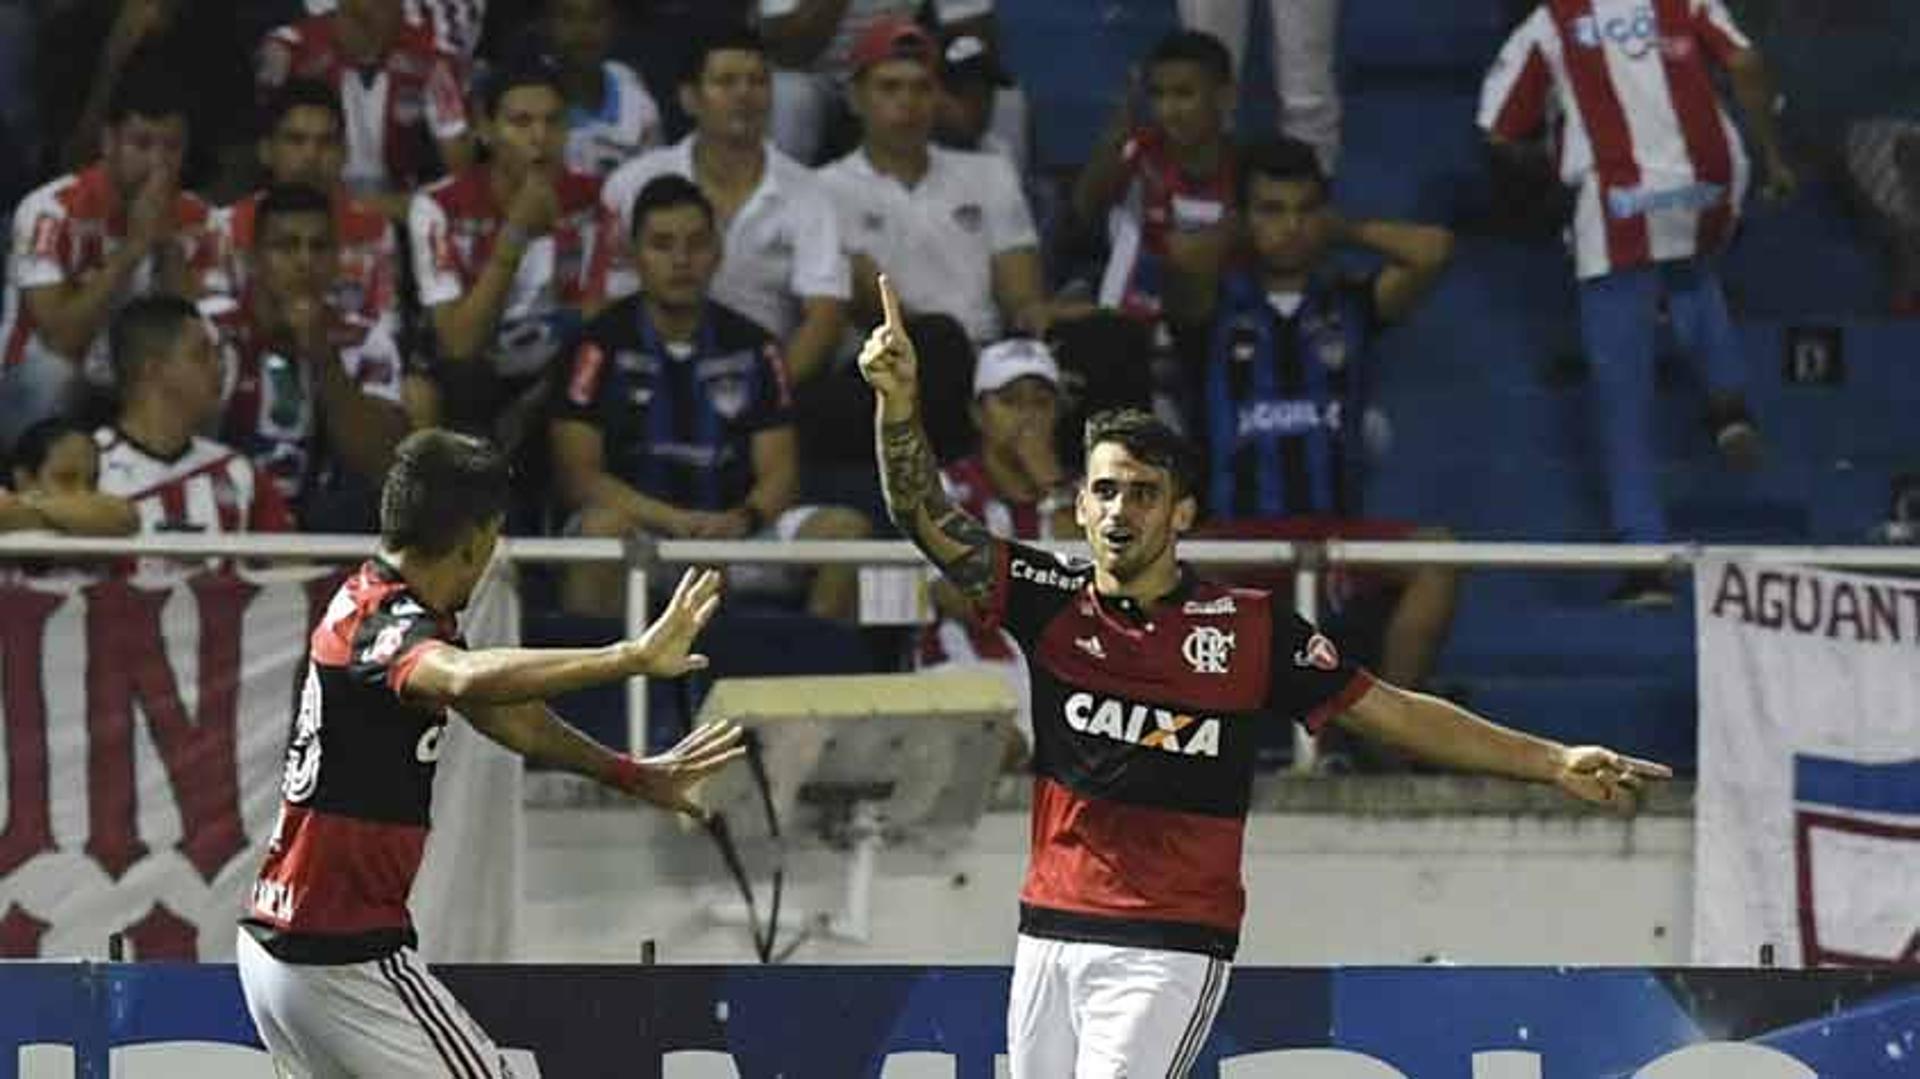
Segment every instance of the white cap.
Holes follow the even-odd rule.
[[[981,350],[976,363],[973,381],[973,392],[975,396],[1001,389],[1022,377],[1040,377],[1056,388],[1061,384],[1061,374],[1057,362],[1046,344],[1038,339],[1027,337],[1015,337],[999,341]]]

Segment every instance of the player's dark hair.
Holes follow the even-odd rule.
[[[200,321],[202,316],[195,304],[181,297],[167,294],[153,294],[134,298],[115,315],[109,329],[109,345],[112,362],[119,384],[123,391],[138,380],[143,369],[151,360],[168,352],[175,346],[184,327]]]
[[[644,227],[647,215],[655,211],[682,206],[698,206],[710,226],[716,222],[715,212],[711,202],[692,180],[677,174],[662,174],[644,185],[634,201],[631,218],[634,237],[638,237]]]
[[[1328,177],[1321,167],[1318,156],[1310,144],[1292,137],[1281,136],[1243,148],[1237,162],[1239,174],[1238,202],[1245,210],[1254,177],[1283,182],[1311,182],[1318,185],[1324,196],[1329,185]]]
[[[1089,457],[1100,444],[1113,443],[1120,445],[1134,458],[1150,466],[1165,469],[1174,481],[1176,498],[1197,497],[1200,490],[1202,466],[1199,453],[1190,442],[1166,423],[1149,412],[1133,408],[1120,408],[1095,413],[1084,423],[1083,450]]]
[[[105,122],[112,127],[133,116],[154,120],[180,117],[185,122],[191,109],[186,80],[180,72],[171,69],[166,57],[154,49],[142,47],[128,60],[109,94]]]
[[[558,62],[549,54],[543,51],[526,51],[515,56],[485,77],[483,83],[481,101],[486,117],[496,117],[499,104],[509,91],[528,87],[547,87],[564,100],[566,96],[561,80]]]
[[[383,544],[393,550],[406,550],[432,558],[443,556],[458,547],[472,532],[505,515],[509,497],[510,468],[507,458],[490,441],[437,428],[426,428],[408,435],[398,446],[381,491],[380,518]]]
[[[56,416],[34,423],[15,440],[10,457],[11,468],[15,471],[35,474],[44,468],[55,446],[67,437],[76,436],[90,440],[90,435],[77,420],[64,416]]]
[[[1168,33],[1159,40],[1147,58],[1145,67],[1149,70],[1164,64],[1183,62],[1198,65],[1220,84],[1224,85],[1232,81],[1232,60],[1230,52],[1222,41],[1214,35],[1199,30],[1177,30]]]
[[[304,108],[320,109],[329,113],[333,118],[336,130],[344,139],[345,121],[343,107],[337,94],[323,82],[311,79],[293,79],[284,84],[267,102],[259,115],[261,137],[271,136],[294,110]]]
[[[262,196],[256,210],[254,240],[256,247],[267,232],[267,222],[275,217],[305,214],[318,214],[327,220],[330,234],[332,227],[332,201],[327,195],[305,184],[271,185]]]
[[[719,28],[701,37],[689,55],[685,66],[681,69],[679,81],[681,85],[697,84],[705,74],[708,62],[714,53],[731,51],[750,52],[766,58],[766,46],[762,37],[751,28],[743,24],[734,24]]]

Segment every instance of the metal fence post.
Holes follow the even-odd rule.
[[[652,537],[636,532],[628,535],[623,542],[624,563],[626,570],[626,639],[633,640],[644,634],[649,620],[649,574],[657,559],[657,546]],[[643,756],[650,752],[649,725],[649,679],[640,676],[629,679],[626,684],[627,726],[627,751],[636,756]]]
[[[1317,623],[1319,584],[1326,557],[1325,548],[1320,543],[1299,545],[1294,578],[1294,610],[1309,623]],[[1311,773],[1317,762],[1317,747],[1313,736],[1303,725],[1293,724],[1294,748],[1292,770],[1297,773]]]

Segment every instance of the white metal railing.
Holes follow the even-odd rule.
[[[1695,561],[1708,556],[1853,570],[1920,570],[1920,546],[1818,546],[1389,541],[1184,541],[1182,559],[1202,565],[1295,565],[1295,607],[1305,618],[1316,618],[1320,574],[1332,566],[1444,565],[1458,568],[1612,570],[1637,569],[1689,570]],[[569,563],[621,562],[628,568],[627,632],[638,636],[648,620],[649,573],[661,566],[755,564],[817,565],[836,564],[911,566],[923,562],[918,550],[905,541],[679,541],[510,537],[502,542],[501,556],[510,562]],[[228,535],[157,533],[129,539],[67,537],[41,532],[0,534],[0,561],[17,558],[106,559],[132,556],[170,558],[237,558],[274,561],[351,562],[371,555],[376,539],[365,535],[266,534]],[[645,679],[632,679],[627,688],[629,747],[646,746],[647,704]],[[1295,766],[1309,767],[1314,749],[1304,735],[1297,735]],[[1066,553],[1085,552],[1084,544],[1055,542],[1036,545]]]

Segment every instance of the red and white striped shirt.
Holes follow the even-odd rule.
[[[1235,162],[1228,152],[1213,177],[1190,177],[1174,158],[1158,128],[1145,128],[1133,134],[1122,148],[1121,159],[1128,178],[1124,198],[1108,212],[1110,254],[1098,292],[1099,305],[1148,322],[1160,318],[1167,284],[1169,235],[1221,227],[1232,214],[1236,181]]]
[[[343,175],[349,187],[358,192],[412,186],[424,179],[430,158],[428,140],[451,140],[470,129],[464,95],[464,62],[437,45],[433,28],[409,23],[378,66],[369,72],[355,65],[339,45],[333,16],[314,16],[270,31],[260,47],[256,79],[262,98],[269,98],[291,79],[314,79],[333,87],[340,97],[346,124],[347,158]]]
[[[46,286],[74,284],[104,267],[110,256],[125,244],[128,218],[103,164],[96,164],[47,183],[29,194],[15,211],[12,223],[12,251],[6,277],[4,315],[0,317],[0,367],[13,367],[35,353],[54,353],[42,338],[24,301],[24,292]],[[229,291],[220,273],[217,241],[210,228],[211,208],[198,196],[182,191],[175,200],[175,239],[199,293]],[[68,358],[83,362],[90,377],[99,385],[111,384],[106,332],[96,334],[85,356]],[[154,259],[149,255],[114,300],[115,308],[158,287]]]
[[[329,295],[329,304],[341,315],[375,323],[399,317],[399,258],[398,229],[372,206],[353,198],[343,189],[333,193],[333,221],[340,273]],[[219,211],[212,222],[220,243],[222,273],[234,296],[245,295],[251,270],[258,209],[265,192],[256,192]]]
[[[623,257],[616,218],[600,204],[600,179],[565,171],[555,181],[561,213],[553,227],[527,244],[510,284],[489,355],[497,373],[513,379],[538,375],[571,337],[566,324],[574,324],[606,296],[608,277],[615,259]],[[496,199],[487,167],[475,166],[428,186],[412,197],[408,223],[418,301],[428,311],[463,297],[479,280],[507,215]]]
[[[1724,66],[1751,46],[1720,0],[1546,0],[1512,34],[1483,84],[1478,124],[1497,139],[1527,139],[1548,123],[1553,127],[1562,180],[1579,191],[1571,237],[1578,276],[1584,279],[1651,263],[1687,258],[1721,249],[1733,233],[1749,174],[1747,157],[1713,84],[1712,65]]]
[[[292,531],[293,523],[288,507],[272,483],[263,481],[249,457],[214,440],[196,436],[178,455],[164,459],[137,444],[114,427],[103,427],[94,434],[100,455],[99,491],[132,501],[143,533],[178,531],[216,534]]]

